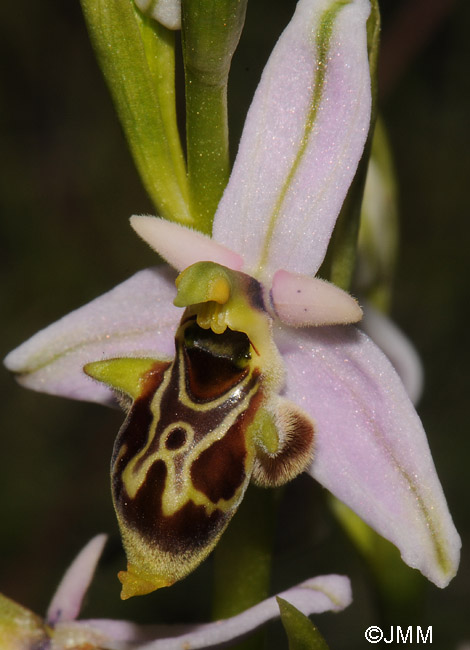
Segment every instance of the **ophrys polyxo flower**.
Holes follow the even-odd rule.
[[[337,289],[313,277],[323,259],[338,214],[361,155],[370,119],[370,89],[365,28],[369,8],[366,0],[342,2],[300,0],[293,19],[272,53],[249,112],[233,172],[215,218],[212,238],[152,217],[134,217],[133,226],[178,272],[196,264],[188,273],[200,274],[198,282],[190,282],[186,299],[178,286],[180,304],[187,305],[194,320],[180,324],[181,311],[173,305],[175,276],[167,268],[145,271],[42,332],[9,355],[6,362],[30,387],[84,399],[108,401],[111,392],[95,384],[81,372],[84,364],[115,358],[140,357],[140,372],[125,373],[126,379],[116,379],[113,372],[102,377],[138,402],[153,372],[156,384],[169,376],[176,332],[177,360],[196,349],[214,357],[217,346],[229,351],[228,357],[235,367],[247,361],[248,375],[255,373],[257,328],[250,325],[252,314],[261,315],[265,324],[261,342],[270,349],[281,378],[270,378],[269,366],[259,368],[259,389],[263,397],[256,409],[246,406],[250,421],[243,430],[244,441],[250,438],[257,414],[266,412],[258,433],[262,441],[267,422],[275,422],[274,455],[281,449],[278,405],[288,404],[314,434],[314,458],[308,472],[385,537],[398,546],[404,560],[442,587],[456,574],[460,544],[437,477],[422,425],[394,369],[373,342],[351,324],[361,315],[355,302]],[[254,441],[243,462],[243,475],[227,502],[235,505],[263,447]],[[188,486],[187,501],[211,511],[206,489],[196,490],[189,468],[178,478]],[[232,279],[244,307],[233,329],[229,322]],[[240,347],[232,341],[217,345],[224,325],[248,337]],[[242,287],[240,271],[259,285],[257,306],[249,303],[249,291]],[[212,286],[202,262],[213,262],[217,287]],[[185,445],[192,434],[186,425],[173,437]],[[136,460],[134,490],[145,485]],[[147,420],[141,434],[150,447],[153,439]],[[161,439],[168,442],[175,431],[174,423]],[[161,460],[151,451],[148,470]],[[178,503],[177,484],[167,489]],[[209,535],[203,534],[201,544],[207,552]],[[147,566],[141,566],[142,579],[149,581]],[[224,276],[232,278],[224,294]],[[187,461],[197,462],[187,447]],[[186,362],[185,373],[191,373],[191,364]]]
[[[272,337],[272,320],[265,308],[262,285],[249,276],[211,262],[199,262],[186,269],[177,279],[178,293],[174,304],[186,307],[175,337],[176,354],[172,362],[153,359],[122,358],[86,364],[85,372],[132,398],[132,407],[115,443],[112,465],[113,498],[128,558],[128,570],[120,574],[124,598],[170,585],[193,570],[211,551],[236,510],[251,479],[258,485],[269,486],[281,485],[305,469],[310,461],[314,434],[312,421],[296,405],[279,396],[284,380],[283,364]]]

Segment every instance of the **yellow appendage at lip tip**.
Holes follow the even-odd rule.
[[[134,572],[132,565],[128,564],[127,571],[121,571],[117,574],[119,579],[122,584],[121,597],[122,600],[126,600],[132,597],[140,595],[145,595],[163,587],[170,586],[175,582],[164,578],[147,578]]]

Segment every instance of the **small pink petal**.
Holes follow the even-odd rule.
[[[386,357],[365,334],[352,325],[304,330],[279,328],[275,337],[285,363],[287,374],[285,396],[296,403],[313,418],[316,434],[313,463],[309,473],[354,511],[375,530],[398,547],[405,562],[420,571],[439,587],[445,587],[455,574],[459,563],[460,539],[452,521],[430,452],[423,426],[397,374]]]
[[[48,609],[46,619],[48,624],[53,625],[61,621],[72,621],[76,619],[79,613],[83,599],[90,585],[107,539],[107,535],[101,534],[93,538],[80,552],[67,570],[58,587]]]
[[[181,271],[197,262],[204,261],[211,261],[225,266],[234,270],[241,270],[243,266],[243,257],[199,232],[172,222],[152,216],[134,216],[130,218],[131,225],[138,235],[168,262],[174,268]]]
[[[365,26],[370,7],[368,0],[354,0],[344,3],[333,0],[300,0],[290,23],[280,38],[265,68],[247,117],[232,175],[214,219],[213,238],[236,251],[245,258],[245,271],[266,283],[278,268],[314,275],[323,259],[337,217],[361,157],[369,126],[371,97]],[[324,61],[319,61],[319,52],[326,43],[328,48]],[[328,41],[328,28],[332,35]]]
[[[123,356],[166,358],[174,356],[174,335],[182,314],[181,309],[175,307],[172,302],[176,294],[174,282],[176,274],[168,268],[162,267],[141,271],[103,295],[69,314],[37,333],[30,339],[8,354],[4,361],[6,367],[18,375],[19,382],[28,388],[42,392],[82,400],[104,403],[114,403],[114,395],[110,389],[94,381],[83,372],[83,366],[89,362]]]
[[[286,324],[294,326],[319,326],[339,324],[347,324],[359,321],[362,317],[362,311],[355,299],[349,294],[327,281],[301,274],[296,274],[283,270],[279,270],[274,274],[271,292],[271,297],[276,315]]]

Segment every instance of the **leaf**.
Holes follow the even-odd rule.
[[[280,609],[281,619],[289,641],[289,650],[328,650],[328,646],[316,626],[306,616],[287,601],[277,596],[277,601]]]
[[[194,225],[187,199],[187,186],[185,164],[176,124],[176,113],[174,91],[174,34],[161,25],[140,14],[131,0],[80,0],[95,53],[110,91],[142,181],[159,214],[167,219]]]

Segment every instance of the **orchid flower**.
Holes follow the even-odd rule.
[[[97,535],[82,549],[66,572],[49,606],[44,620],[29,610],[0,594],[0,643],[3,650],[30,650],[41,648],[60,650],[67,648],[86,648],[90,650],[175,650],[209,648],[235,641],[280,615],[276,597],[270,598],[234,617],[212,623],[196,625],[138,625],[129,621],[102,619],[78,619],[83,600],[90,585],[106,541],[106,535]],[[340,611],[351,603],[351,591],[349,581],[346,577],[337,575],[325,575],[309,580],[278,595],[307,615],[333,610]]]
[[[315,276],[323,260],[339,212],[358,165],[369,128],[371,100],[365,25],[369,11],[369,1],[300,0],[293,18],[272,52],[249,111],[233,171],[215,216],[212,237],[155,217],[134,216],[132,226],[169,264],[140,272],[108,293],[51,325],[8,355],[5,363],[27,388],[108,404],[118,392],[129,414],[115,444],[113,460],[113,497],[128,557],[128,571],[120,573],[124,597],[145,593],[184,577],[212,550],[239,504],[249,480],[262,485],[279,485],[305,470],[400,550],[404,561],[444,588],[457,571],[460,544],[436,473],[422,424],[395,370],[379,348],[353,324],[361,319],[361,309],[351,296]],[[203,436],[186,413],[203,412],[211,407],[210,436]],[[176,409],[174,419],[164,416],[162,405]]]

